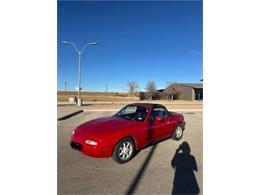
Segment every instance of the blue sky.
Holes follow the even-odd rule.
[[[126,90],[126,82],[134,80],[139,84],[141,91],[145,88],[147,81],[153,81],[157,84],[157,89],[164,88],[167,81],[188,83],[193,82],[199,82],[202,77],[202,35],[202,2],[198,1],[180,1],[148,2],[133,1],[125,2],[116,1],[110,2],[90,1],[58,1],[58,40],[57,44],[58,54],[58,90],[64,90],[64,83],[67,82],[67,90],[74,90],[77,85],[77,70],[78,58],[74,48],[70,45],[61,44],[63,40],[73,41],[80,48],[87,42],[94,40],[99,41],[97,46],[88,47],[82,55],[81,62],[81,86],[83,91],[105,91],[106,83],[108,86],[108,91],[119,91]]]

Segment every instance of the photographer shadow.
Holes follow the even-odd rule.
[[[179,195],[183,194],[190,195],[195,195],[199,194],[200,190],[195,176],[194,171],[198,171],[197,166],[196,160],[194,156],[190,154],[191,152],[190,147],[188,143],[184,141],[179,147],[176,151],[176,152],[171,162],[171,165],[174,170],[175,168],[175,173],[173,183],[172,195]]]

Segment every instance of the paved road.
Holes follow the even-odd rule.
[[[177,148],[183,141],[187,141],[191,149],[191,153],[196,159],[198,172],[195,172],[195,182],[198,183],[201,193],[203,188],[202,183],[203,170],[202,159],[202,112],[197,112],[183,113],[187,124],[185,133],[181,141],[168,140],[140,151],[132,160],[125,164],[121,165],[114,162],[111,158],[105,159],[97,159],[89,157],[71,149],[69,145],[70,135],[73,129],[78,125],[86,121],[99,117],[112,114],[108,112],[83,112],[75,116],[62,121],[58,121],[58,194],[121,194],[125,193],[148,194],[171,194],[173,189],[173,183],[176,170],[171,167],[171,162]]]

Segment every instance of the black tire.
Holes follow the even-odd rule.
[[[127,137],[118,142],[114,149],[112,156],[112,157],[117,163],[122,164],[128,162],[130,160],[131,160],[135,153],[135,146],[134,142],[131,138]],[[124,152],[124,149],[122,148],[127,148]],[[124,153],[122,154],[120,156],[120,153]],[[125,154],[125,159],[123,158],[124,156]],[[127,147],[128,145],[129,143],[129,147]]]
[[[174,132],[173,137],[173,139],[178,141],[179,139],[180,141],[183,136],[183,129],[181,125],[177,125]]]

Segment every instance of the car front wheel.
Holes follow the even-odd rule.
[[[173,137],[174,140],[180,140],[182,138],[183,134],[183,128],[179,125],[177,125],[175,129],[175,131]]]
[[[132,139],[130,138],[124,138],[126,139],[122,139],[119,143],[118,142],[113,152],[112,157],[116,162],[121,164],[126,162],[130,160],[133,156],[135,151],[134,143]]]

